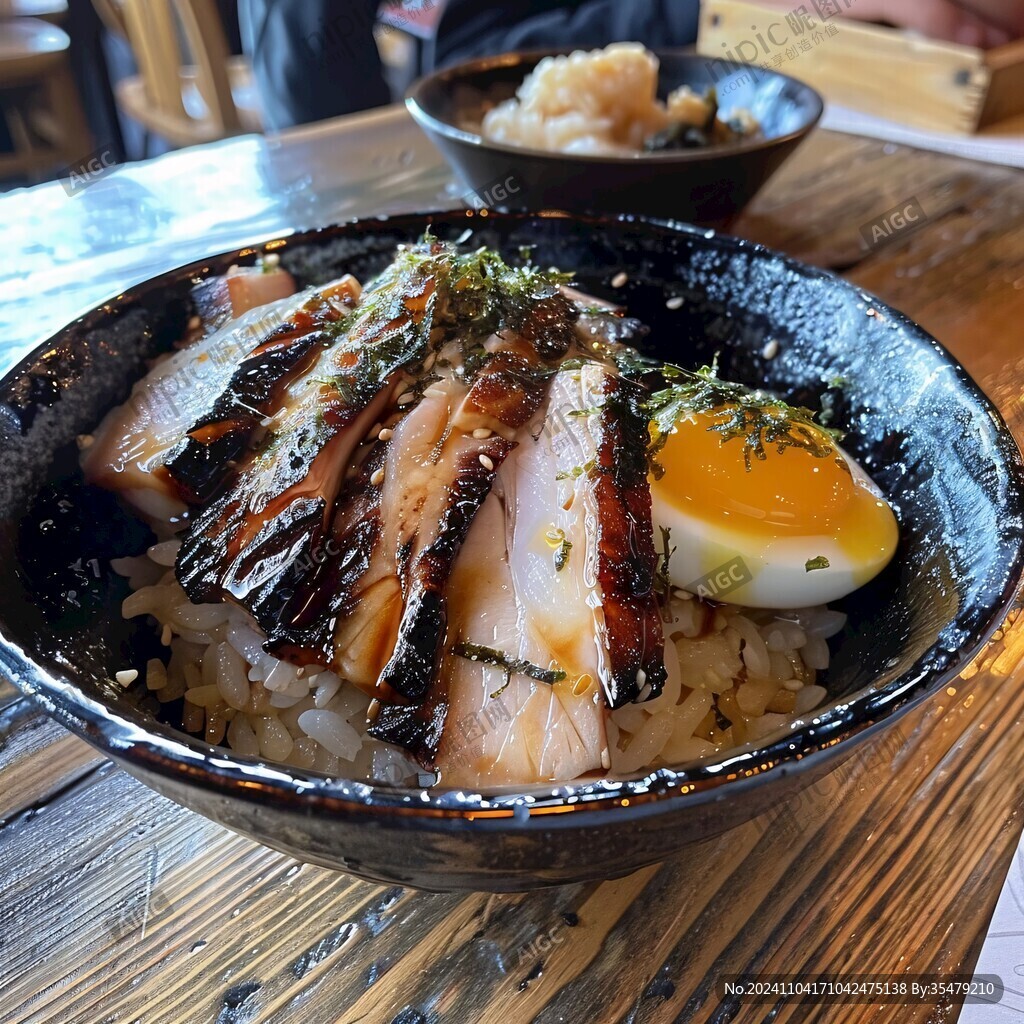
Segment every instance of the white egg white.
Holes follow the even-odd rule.
[[[662,528],[668,528],[671,551],[668,575],[673,586],[709,600],[758,608],[784,608],[807,607],[833,602],[858,589],[880,572],[891,559],[893,538],[890,533],[874,531],[859,519],[851,519],[841,531],[765,538],[747,518],[722,510],[704,510],[698,518],[670,499],[669,488],[655,485],[652,490],[654,536],[660,552],[662,548]],[[846,455],[855,481],[883,507],[887,505],[881,493],[855,460]],[[858,532],[855,544],[844,543],[844,533]]]

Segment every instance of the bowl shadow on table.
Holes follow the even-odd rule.
[[[495,246],[512,257],[528,246],[540,264],[576,267],[582,287],[622,303],[654,329],[650,341],[663,358],[698,366],[722,352],[722,374],[821,407],[827,394],[839,423],[855,425],[847,446],[894,500],[904,531],[897,558],[884,575],[843,603],[851,624],[835,644],[827,681],[835,705],[753,756],[594,787],[593,803],[567,815],[565,796],[540,793],[534,806],[503,804],[445,791],[429,797],[431,814],[408,814],[403,799],[426,807],[428,795],[328,781],[238,756],[172,730],[174,707],[159,708],[140,680],[126,689],[111,681],[115,673],[157,654],[158,639],[147,623],[119,618],[126,583],[106,568],[110,558],[143,550],[149,539],[105,494],[82,489],[74,440],[124,397],[150,357],[173,346],[195,311],[189,294],[197,273],[217,273],[257,252],[231,253],[156,279],[73,325],[23,363],[0,388],[0,566],[5,567],[0,594],[0,664],[15,682],[38,697],[59,719],[160,792],[236,830],[298,858],[385,882],[435,889],[513,890],[623,875],[788,802],[946,681],[999,622],[1020,576],[1022,536],[1019,454],[994,411],[923,331],[841,281],[742,242],[694,230],[624,221],[457,213],[407,216],[282,239],[276,250],[303,286],[349,271],[364,279],[385,266],[396,245],[418,235],[429,222],[439,237],[455,239],[472,226],[473,244]],[[764,355],[768,336],[780,342],[775,356]],[[625,266],[632,271],[623,287],[614,287]],[[843,390],[829,386],[837,374],[848,381]],[[496,816],[466,814],[491,806]]]
[[[712,86],[717,90],[723,115],[737,109],[748,109],[762,126],[761,136],[706,148],[616,157],[567,155],[492,142],[480,136],[480,126],[485,110],[510,97],[546,53],[536,52],[489,57],[437,72],[415,84],[406,98],[409,110],[458,175],[465,190],[463,200],[470,207],[504,209],[553,209],[601,213],[633,213],[670,218],[718,228],[727,228],[815,127],[823,112],[822,99],[813,89],[790,77],[751,65],[739,65],[682,51],[659,51],[659,97],[685,84],[702,93]]]

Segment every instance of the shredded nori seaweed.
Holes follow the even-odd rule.
[[[749,471],[752,457],[763,462],[767,457],[767,449],[772,446],[780,453],[788,448],[799,448],[818,458],[833,456],[842,434],[815,421],[815,413],[805,408],[793,406],[764,391],[725,381],[718,377],[716,364],[692,372],[667,364],[657,369],[667,386],[650,395],[645,404],[651,423],[651,438],[648,454],[655,477],[659,479],[665,470],[657,463],[657,456],[678,422],[690,414],[712,414],[716,421],[708,429],[721,435],[723,442],[738,438],[743,440],[745,465]],[[640,363],[645,373],[652,367]]]
[[[452,652],[456,656],[498,667],[504,671],[505,683],[494,693],[490,695],[492,699],[497,697],[508,687],[512,674],[522,674],[543,683],[553,684],[566,679],[566,672],[562,670],[543,668],[523,659],[515,659],[501,651],[481,645],[466,642],[453,645]]]

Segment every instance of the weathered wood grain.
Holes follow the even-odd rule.
[[[968,965],[975,931],[949,935],[950,908],[971,920],[986,919],[1015,836],[1010,824],[1024,794],[1024,747],[1012,742],[1024,716],[1024,690],[982,668],[953,695],[918,710],[839,772],[748,826],[689,850],[678,861],[612,883],[523,896],[437,896],[384,889],[296,863],[175,808],[110,767],[92,774],[72,796],[0,831],[6,888],[0,919],[6,954],[0,971],[0,991],[19,1006],[11,1021],[212,1020],[250,984],[251,1020],[291,1022],[319,1019],[391,1021],[409,1006],[429,1019],[504,1023],[511,1020],[708,1021],[721,1019],[713,984],[726,972],[954,970]],[[922,1007],[887,1019],[924,1021],[931,1009]],[[987,652],[988,664],[1000,660],[1003,645]],[[809,1019],[832,1020],[833,1007]],[[937,880],[949,901],[934,898]],[[785,1009],[778,1020],[801,1019]],[[747,1010],[735,1019],[762,1019]]]
[[[12,702],[21,699],[21,695],[13,685],[5,679],[0,679],[0,707],[3,707]]]
[[[956,1006],[741,1006],[719,1002],[714,985],[728,973],[970,971],[1020,830],[1024,791],[1024,617],[1022,613],[949,691],[916,710],[832,775],[738,830],[682,851],[678,859],[617,881],[525,895],[460,897],[403,892],[298,864],[171,805],[108,764],[0,688],[0,1020],[12,1024],[131,1022],[415,1024],[638,1024],[817,1021],[926,1023],[954,1020]],[[738,225],[736,231],[834,269],[924,322],[977,376],[1024,435],[1024,362],[1020,326],[1024,319],[1024,174],[823,133],[813,139]],[[870,251],[863,244],[860,226],[916,194],[928,221]]]
[[[11,818],[47,801],[56,793],[70,786],[103,760],[102,755],[46,717],[41,711],[25,699],[16,699],[0,707],[0,764],[2,768],[2,785],[0,789],[0,826]]]
[[[992,234],[1011,230],[1019,218],[1021,172],[852,136],[818,132],[807,140],[787,167],[735,224],[733,232],[779,249],[803,261],[840,272],[862,267],[874,267],[882,284],[906,284],[902,290],[880,295],[889,301],[918,290],[938,292],[946,281],[940,276],[925,279],[927,269],[969,251]],[[871,249],[861,232],[862,228],[915,197],[923,208],[927,219]],[[946,220],[951,214],[968,217],[967,231],[953,229],[963,224]],[[907,252],[917,253],[908,261]]]
[[[712,61],[726,61],[726,66],[717,72],[720,78],[730,69],[728,62],[747,61],[791,74],[818,89],[830,102],[852,104],[859,110],[915,127],[967,133],[974,132],[986,101],[991,75],[985,60],[984,49],[913,37],[902,31],[828,16],[830,5],[795,7],[788,19],[780,9],[738,0],[707,0],[701,6],[698,50]],[[809,19],[800,30],[794,28],[801,10]],[[802,41],[808,49],[796,49]]]

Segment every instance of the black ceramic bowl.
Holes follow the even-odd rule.
[[[818,123],[824,107],[817,92],[792,78],[754,66],[730,64],[681,51],[660,51],[659,97],[685,84],[701,92],[716,85],[724,113],[741,107],[751,111],[763,127],[762,136],[704,149],[616,157],[562,154],[486,141],[478,132],[484,111],[510,96],[548,51],[489,57],[439,71],[415,83],[407,98],[407,107],[462,180],[469,205],[516,209],[553,208],[580,212],[645,214],[723,228],[741,211]]]
[[[186,806],[296,857],[375,879],[430,888],[512,890],[619,875],[664,858],[685,845],[751,818],[831,769],[863,740],[948,683],[1000,622],[1021,578],[1024,543],[1022,464],[1014,441],[992,406],[950,356],[919,327],[847,283],[745,242],[675,224],[547,215],[460,212],[365,221],[276,240],[274,249],[304,285],[350,271],[364,279],[387,263],[395,245],[417,237],[429,223],[440,237],[499,247],[513,261],[527,244],[540,264],[573,268],[585,290],[623,301],[652,327],[651,346],[674,361],[699,365],[719,350],[724,374],[816,405],[829,381],[842,376],[846,388],[828,391],[840,423],[850,429],[848,446],[893,498],[903,534],[896,561],[882,577],[844,603],[850,625],[836,641],[827,680],[832,702],[762,749],[740,749],[719,762],[653,771],[642,777],[534,790],[525,796],[410,790],[321,777],[236,756],[158,722],[140,682],[126,690],[110,681],[115,670],[141,662],[155,642],[151,628],[119,617],[125,584],[108,569],[109,558],[146,545],[145,533],[107,497],[85,489],[77,475],[76,435],[91,430],[107,409],[123,400],[149,357],[173,344],[190,317],[193,281],[255,258],[255,250],[228,253],[143,283],[71,325],[25,359],[0,384],[0,669],[64,723],[148,784]],[[774,360],[761,356],[769,337],[780,343]],[[678,310],[665,305],[670,296],[686,300]],[[611,287],[624,270],[626,286]]]

